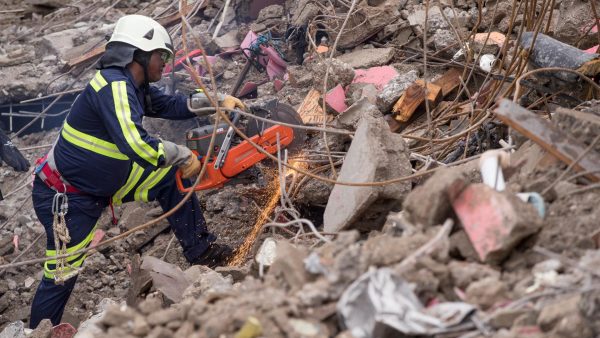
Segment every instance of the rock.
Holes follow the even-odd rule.
[[[419,233],[411,236],[395,237],[391,237],[387,235],[380,235],[369,238],[364,244],[363,246],[360,265],[366,269],[370,266],[388,266],[401,261],[425,243],[426,243],[428,238],[424,235]]]
[[[38,325],[35,330],[31,333],[30,338],[49,338],[52,336],[52,332],[53,326],[50,320],[48,319],[43,319]]]
[[[476,263],[463,262],[454,260],[449,263],[448,267],[455,286],[464,290],[473,282],[490,277],[498,279],[500,278],[500,272],[494,269],[489,266]]]
[[[184,308],[180,306],[174,306],[154,312],[148,315],[147,321],[153,325],[164,325],[170,322],[178,320],[183,320],[185,317]]]
[[[544,332],[551,332],[558,337],[576,337],[585,338],[592,337],[591,329],[587,326],[579,310],[579,304],[581,301],[581,294],[577,294],[569,296],[565,296],[550,304],[543,307],[538,318],[537,323]]]
[[[494,264],[500,262],[509,255],[514,247],[523,239],[539,230],[541,226],[541,219],[534,207],[522,201],[514,195],[508,192],[498,192],[483,184],[471,184],[456,196],[451,196],[452,205],[481,261]]]
[[[327,67],[330,66],[327,84],[328,89],[332,88],[338,85],[345,87],[352,82],[355,76],[355,71],[351,66],[335,58],[333,59],[328,59],[310,64],[309,68],[312,72],[313,86],[316,90],[322,91]]]
[[[379,92],[375,86],[376,85],[365,83],[353,83],[348,86],[347,90],[348,94],[347,93],[348,100],[351,105],[357,102],[363,98],[367,99],[371,104],[376,104],[377,98]]]
[[[531,313],[535,313],[536,312],[528,309],[501,309],[494,312],[488,322],[494,329],[498,329],[505,328],[510,329],[513,325],[516,319],[524,315]]]
[[[482,310],[486,310],[498,303],[507,300],[508,296],[508,290],[506,285],[496,277],[488,277],[472,283],[466,288],[466,299],[469,303],[478,305]]]
[[[375,106],[366,99],[362,99],[355,103],[347,109],[341,114],[337,116],[336,121],[336,125],[340,128],[355,130],[358,128],[358,125],[361,120],[366,117],[373,118],[377,119],[383,117],[383,116],[376,106]]]
[[[30,289],[36,281],[35,279],[30,276],[26,278],[24,282],[24,286],[26,289]]]
[[[566,0],[561,1],[555,26],[554,27],[554,36],[559,40],[570,45],[575,45],[579,40],[583,32],[587,31],[590,23],[595,19],[589,2],[584,0]],[[596,34],[591,33],[583,36],[584,47],[596,41]]]
[[[260,10],[259,14],[256,20],[257,23],[260,23],[270,19],[281,19],[284,15],[284,10],[283,6],[275,4],[276,5],[272,5],[265,7]]]
[[[442,224],[452,213],[452,205],[450,201],[450,195],[455,195],[461,193],[468,183],[468,178],[465,172],[458,168],[445,168],[438,171],[423,184],[411,191],[408,195],[403,205],[408,220],[413,223],[418,225],[429,226]]]
[[[24,330],[25,330],[25,326],[23,322],[21,321],[16,321],[6,326],[2,332],[0,332],[0,338],[25,338],[26,336]]]
[[[418,72],[415,70],[411,70],[406,72],[402,73],[390,81],[383,89],[379,95],[377,99],[377,106],[379,110],[385,113],[391,111],[392,107],[401,96],[405,90],[413,84],[418,78]]]
[[[337,180],[345,182],[369,182],[380,181],[412,174],[411,166],[408,157],[406,144],[400,135],[392,133],[384,119],[378,118],[365,117],[361,119]],[[337,232],[344,229],[353,228],[364,230],[381,229],[384,223],[388,212],[394,209],[399,209],[404,198],[411,188],[410,182],[400,182],[381,187],[371,186],[359,187],[336,185],[331,192],[324,215],[324,228],[326,232]]]
[[[159,299],[155,297],[149,297],[139,303],[139,309],[142,314],[148,315],[154,312],[161,310],[162,306],[162,301]]]
[[[456,36],[451,30],[445,29],[437,29],[432,37],[434,47],[437,52],[447,57],[451,57],[455,55],[461,48],[460,42],[458,41]]]
[[[237,38],[237,32],[238,31],[234,30],[215,38],[214,42],[219,48],[223,50],[236,48],[239,47],[240,43]]]
[[[395,52],[395,48],[373,48],[369,49],[360,49],[356,51],[342,55],[336,58],[354,68],[370,68],[370,67],[387,65],[391,61],[394,56]]]
[[[68,29],[48,34],[42,37],[42,41],[41,48],[37,49],[36,54],[41,57],[42,55],[53,54],[57,55],[65,61],[69,59],[69,52],[74,48],[75,44],[74,40],[79,36],[80,36],[82,31],[79,29]]]
[[[107,326],[113,326],[118,327],[128,323],[132,323],[135,317],[136,313],[133,309],[125,305],[119,306],[113,305],[108,308],[101,319],[101,323]]]
[[[277,241],[276,258],[269,270],[269,275],[282,276],[288,286],[291,288],[292,292],[299,289],[307,282],[309,275],[304,267],[304,260],[308,254],[306,248],[295,246],[286,241]]]

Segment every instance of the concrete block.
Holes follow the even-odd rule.
[[[468,182],[467,176],[464,171],[457,168],[447,168],[438,171],[423,184],[414,189],[407,197],[404,203],[403,207],[410,222],[426,226],[431,226],[441,224],[451,215],[452,207],[448,193],[458,194],[467,186]]]
[[[411,174],[411,167],[408,156],[408,148],[400,135],[392,133],[383,118],[374,118],[366,116],[361,119],[337,180],[347,182],[366,182],[381,181]],[[399,210],[402,202],[411,188],[410,182],[401,182],[381,187],[375,186],[357,186],[335,185],[329,198],[324,215],[324,227],[326,232],[337,232],[341,230],[353,228],[363,230],[381,229],[390,210]]]
[[[344,112],[348,107],[345,101],[346,97],[345,94],[344,89],[341,85],[337,85],[337,86],[330,90],[325,96],[325,100],[326,104],[338,114]]]
[[[352,105],[339,115],[337,117],[336,121],[336,125],[341,128],[345,128],[355,130],[357,129],[359,121],[364,117],[367,116],[374,118],[380,118],[383,116],[376,106],[371,103],[365,97]]]
[[[472,184],[456,196],[452,196],[452,205],[481,261],[488,263],[499,263],[510,254],[511,250],[524,238],[538,231],[541,226],[541,219],[534,207],[522,201],[515,195],[505,192],[498,192],[483,184]]]
[[[411,70],[395,77],[384,86],[381,92],[378,97],[377,101],[377,105],[379,109],[383,112],[389,112],[407,88],[411,86],[418,78],[418,72],[415,70]]]

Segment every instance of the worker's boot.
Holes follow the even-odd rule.
[[[193,265],[205,265],[212,268],[226,264],[228,260],[232,255],[233,251],[230,247],[224,244],[219,244],[212,242],[209,246],[205,252],[196,259],[193,263]]]

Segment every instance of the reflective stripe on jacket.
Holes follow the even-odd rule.
[[[187,109],[185,96],[169,96],[151,85],[149,91],[152,103],[152,113],[144,113],[143,92],[136,86],[130,71],[122,68],[107,68],[96,72],[89,84],[74,102],[65,122],[54,151],[57,167],[60,173],[77,188],[86,193],[98,196],[112,196],[126,185],[130,171],[134,168],[134,164],[142,168],[161,168],[165,161],[163,145],[160,140],[148,134],[141,125],[143,116],[171,119],[186,119],[196,116]]]

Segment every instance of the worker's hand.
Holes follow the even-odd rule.
[[[221,107],[229,109],[234,109],[236,108],[242,110],[246,110],[246,107],[242,101],[235,97],[228,95],[227,94],[221,103]]]
[[[200,160],[198,160],[197,156],[192,153],[189,160],[187,161],[183,164],[179,166],[180,171],[181,169],[182,178],[186,179],[196,175],[200,173],[202,166]]]

